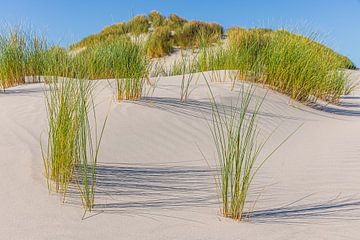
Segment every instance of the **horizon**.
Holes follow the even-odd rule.
[[[15,1],[1,0],[2,4],[0,11],[0,21],[11,25],[22,24],[30,25],[32,29],[43,33],[52,42],[67,47],[72,44],[91,34],[99,32],[102,28],[117,22],[126,21],[135,15],[146,14],[153,10],[157,10],[162,14],[168,16],[171,12],[190,20],[198,20],[220,23],[225,29],[234,26],[238,26],[247,28],[260,27],[276,29],[283,28],[300,32],[314,32],[319,33],[321,42],[343,55],[349,57],[356,65],[360,67],[360,44],[356,40],[360,40],[360,29],[354,29],[351,23],[360,22],[360,17],[358,13],[360,9],[360,0],[349,0],[345,1],[335,0],[326,1],[320,0],[315,3],[309,0],[291,3],[281,0],[271,2],[262,0],[258,0],[250,2],[238,2],[230,0],[218,2],[209,0],[205,5],[200,2],[192,2],[184,3],[179,0],[168,2],[158,0],[145,2],[140,0],[128,2],[105,1],[107,2],[88,1],[85,6],[82,1],[71,1],[67,0],[60,2],[50,3],[43,0],[35,2],[24,0]]]

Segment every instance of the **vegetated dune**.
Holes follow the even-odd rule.
[[[7,89],[6,93],[0,95],[0,150],[1,154],[0,233],[0,239],[253,239],[354,239],[359,235],[360,197],[359,191],[360,147],[359,139],[360,125],[360,92],[356,89],[351,96],[342,96],[339,105],[317,105],[320,111],[293,101],[286,96],[257,86],[255,93],[259,100],[266,96],[260,112],[259,124],[263,139],[273,133],[264,149],[264,154],[268,153],[301,125],[300,129],[269,159],[256,177],[250,191],[249,200],[256,200],[256,205],[248,223],[240,224],[232,220],[220,217],[218,198],[214,183],[215,151],[207,122],[211,113],[208,88],[203,76],[210,78],[212,72],[195,74],[191,87],[192,92],[188,101],[184,103],[179,102],[181,76],[161,77],[154,92],[148,88],[147,96],[138,101],[117,103],[113,98],[113,90],[107,81],[98,81],[97,110],[100,122],[109,110],[109,117],[102,145],[97,173],[97,191],[94,211],[82,220],[83,211],[74,191],[70,190],[68,200],[60,206],[60,197],[56,194],[49,196],[43,174],[43,165],[39,140],[45,141],[47,120],[43,89],[47,87],[41,83],[18,86]],[[237,81],[232,92],[232,82],[213,83],[209,84],[216,98],[226,109],[236,101],[239,90],[248,83]],[[354,82],[360,82],[360,71],[348,71]]]

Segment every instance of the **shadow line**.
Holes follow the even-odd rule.
[[[218,196],[214,184],[213,178],[217,171],[208,168],[194,167],[169,167],[165,166],[157,167],[140,167],[130,166],[99,165],[96,170],[96,184],[95,203],[94,210],[106,213],[120,213],[137,210],[162,209],[175,209],[187,207],[207,207],[210,205],[218,204]],[[69,192],[68,202],[74,204],[80,204],[78,192],[75,186],[70,186]]]
[[[180,115],[184,115],[203,119],[212,114],[212,104],[207,100],[202,101],[196,100],[189,100],[185,102],[181,102],[178,98],[162,97],[145,97],[140,100],[133,103],[162,110],[176,114]],[[261,111],[257,114],[261,117],[267,117],[280,119],[295,120],[306,120],[301,118],[288,116],[280,114],[276,114],[269,112]],[[228,105],[217,103],[219,111],[223,114],[230,114],[240,110],[235,106]],[[248,111],[248,114],[252,114],[252,111]]]
[[[250,222],[267,223],[308,224],[312,224],[315,222],[309,220],[316,220],[316,223],[323,223],[325,224],[340,220],[353,221],[360,221],[360,199],[356,199],[351,197],[346,197],[344,198],[337,198],[322,202],[311,203],[295,205],[289,205],[281,207],[261,210],[245,213],[244,216],[250,215]]]

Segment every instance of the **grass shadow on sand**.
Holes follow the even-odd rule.
[[[208,99],[201,100],[189,100],[185,102],[181,102],[178,98],[158,97],[147,97],[133,103],[141,105],[154,108],[180,115],[184,115],[204,119],[204,118],[208,119],[211,116],[212,110],[211,104]],[[306,120],[300,118],[283,115],[270,112],[271,108],[270,111],[261,111],[258,116],[262,117],[279,119],[296,120]],[[231,104],[227,105],[223,104],[218,104],[219,110],[223,113],[230,113],[236,110]],[[231,99],[234,100],[232,97],[229,97],[229,103]],[[249,111],[249,115],[253,112]]]
[[[95,200],[95,205],[92,213],[87,218],[103,213],[108,214],[125,214],[136,215],[157,214],[152,210],[167,210],[192,211],[196,208],[209,208],[217,209],[219,205],[219,199],[215,188],[213,179],[217,170],[204,167],[152,166],[139,166],[135,165],[125,166],[110,164],[108,165],[99,165],[96,171],[97,185]],[[250,222],[265,224],[269,223],[288,224],[329,224],[340,221],[360,221],[360,199],[354,196],[342,197],[338,197],[325,201],[299,203],[309,196],[280,207],[268,208],[244,213],[244,219],[250,214]],[[72,186],[69,191],[68,204],[81,206],[77,195],[76,186]],[[262,188],[254,186],[251,191],[252,198],[254,199],[262,192]]]
[[[216,171],[208,168],[192,167],[182,167],[152,166],[147,167],[141,166],[129,166],[99,165],[96,170],[97,187],[96,190],[94,211],[102,211],[106,213],[131,213],[137,210],[145,211],[152,209],[175,209],[187,207],[205,207],[218,204],[218,197],[212,179]],[[70,203],[77,204],[76,190],[74,185],[69,193]]]
[[[314,103],[310,105],[313,108],[320,111],[342,116],[360,116],[360,96],[341,96],[340,98],[340,102],[336,105],[324,103]]]
[[[337,197],[337,198],[326,201],[301,204],[290,204],[280,207],[254,211],[250,213],[250,222],[258,223],[303,224],[328,224],[340,221],[360,221],[360,199],[352,197]]]

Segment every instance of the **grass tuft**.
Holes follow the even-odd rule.
[[[172,41],[172,35],[170,29],[167,27],[157,27],[151,34],[146,44],[147,54],[147,56],[151,58],[155,58],[162,57],[168,55],[173,52]]]
[[[96,184],[95,173],[101,141],[106,123],[105,119],[99,134],[98,132],[93,94],[95,83],[87,80],[63,79],[53,78],[48,85],[49,89],[46,93],[46,105],[48,113],[48,121],[49,127],[47,145],[46,150],[43,150],[43,158],[45,169],[45,173],[50,191],[55,191],[63,194],[63,200],[65,201],[69,185],[76,182],[80,195],[82,204],[85,211],[91,211],[94,205],[94,199]],[[90,120],[93,115],[93,125]]]
[[[342,69],[348,67],[348,63],[344,60],[344,58],[330,49],[318,43],[313,39],[288,32],[284,30],[273,31],[266,29],[253,29],[249,30],[241,29],[233,29],[229,32],[228,39],[228,45],[214,48],[203,48],[199,56],[199,71],[218,70],[222,69],[229,70],[237,70],[238,74],[238,78],[263,84],[288,95],[294,99],[303,102],[319,99],[332,102],[337,102],[341,94],[345,94],[345,88],[347,79]]]

